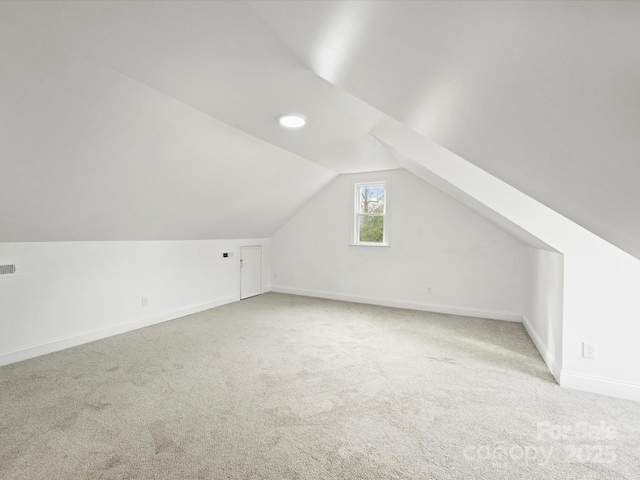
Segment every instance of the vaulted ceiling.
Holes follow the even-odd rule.
[[[0,210],[3,226],[0,241],[214,238],[270,235],[309,198],[337,174],[397,168],[396,160],[369,133],[384,126],[403,126],[429,138],[634,255],[640,258],[640,56],[640,4],[633,2],[405,2],[396,1],[300,2],[46,2],[0,2],[0,100],[2,188]],[[277,116],[296,111],[309,119],[302,130],[285,130],[276,123]]]

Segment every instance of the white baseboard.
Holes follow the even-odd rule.
[[[393,300],[376,297],[342,294],[330,292],[314,291],[288,287],[271,285],[271,291],[281,293],[321,298],[391,307],[456,315],[499,320],[514,322],[522,322],[522,313],[497,311],[454,306],[450,306]]]
[[[629,400],[640,401],[640,385],[632,383],[574,373],[572,372],[562,371],[560,378],[559,386],[574,389]]]
[[[91,331],[67,336],[14,350],[0,353],[0,366],[13,363],[69,348],[123,333],[135,330],[220,306],[237,301],[237,296],[233,296],[166,313],[148,318]]]
[[[561,368],[553,354],[548,349],[546,344],[535,330],[526,315],[523,315],[522,322],[525,329],[534,343],[550,371],[558,384],[560,384]]]

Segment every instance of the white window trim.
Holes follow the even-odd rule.
[[[389,240],[388,204],[389,192],[389,181],[385,180],[378,180],[380,181],[353,182],[352,195],[351,230],[351,240],[350,245],[356,247],[364,247],[369,249],[386,248],[390,247]],[[359,209],[359,197],[360,189],[369,186],[384,186],[385,192],[384,209],[383,243],[365,242],[359,241],[358,229]]]

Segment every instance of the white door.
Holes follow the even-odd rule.
[[[240,246],[240,265],[241,269],[240,273],[241,279],[240,298],[243,299],[257,295],[262,294],[262,287],[261,283],[262,277],[261,246]]]

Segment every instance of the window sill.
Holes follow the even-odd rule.
[[[389,243],[372,244],[364,243],[350,243],[350,247],[362,248],[369,249],[386,249],[390,247]]]

